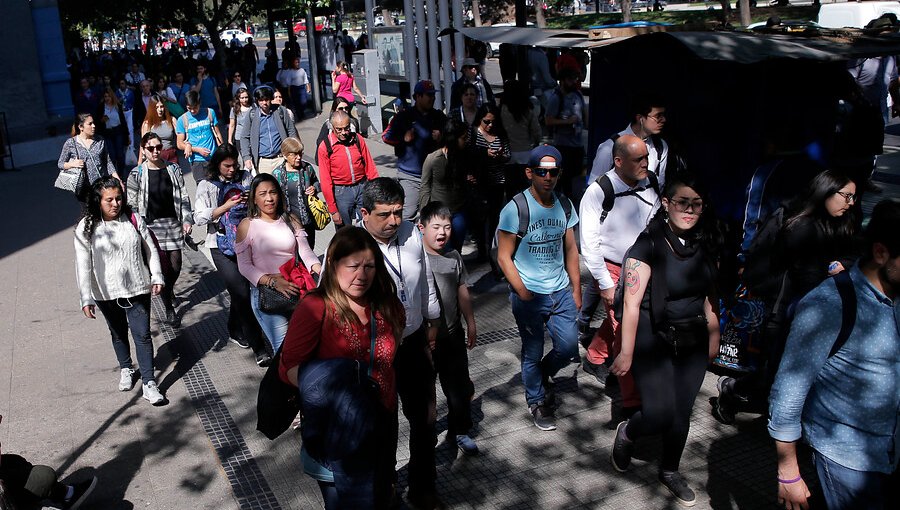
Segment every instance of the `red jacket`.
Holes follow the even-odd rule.
[[[358,135],[354,135],[357,141],[346,145],[339,143],[335,134],[331,132],[326,140],[321,143],[317,149],[321,187],[329,212],[333,213],[338,211],[334,197],[334,185],[349,185],[356,184],[364,179],[373,179],[379,176],[373,159],[363,138]],[[331,154],[328,156],[327,143],[331,144]]]

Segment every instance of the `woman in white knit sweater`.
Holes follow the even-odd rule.
[[[150,294],[158,295],[164,286],[159,256],[145,224],[139,215],[133,214],[127,206],[119,180],[105,176],[95,182],[88,197],[87,210],[75,229],[76,274],[82,309],[86,317],[95,319],[95,309],[99,308],[107,322],[120,368],[119,391],[129,391],[133,388],[135,374],[128,344],[128,330],[131,330],[143,385],[143,397],[154,405],[165,404],[165,398],[159,391],[155,379],[153,360],[153,348],[150,331]]]

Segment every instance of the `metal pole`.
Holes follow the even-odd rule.
[[[454,82],[451,66],[451,50],[452,36],[446,36],[440,41],[442,73],[443,74],[444,110],[449,109],[452,83]],[[448,0],[439,0],[440,26],[443,29],[450,26],[449,9]]]
[[[428,63],[428,48],[427,25],[425,15],[424,2],[420,1],[415,3],[415,25],[414,44],[418,53],[418,72],[421,80],[429,78]]]
[[[416,63],[416,49],[414,37],[414,30],[413,23],[414,16],[413,0],[404,0],[404,7],[405,23],[403,28],[404,34],[404,39],[405,67],[407,76],[412,88],[419,81],[419,75]]]
[[[436,90],[435,106],[442,110],[444,95],[441,87],[440,70],[440,63],[438,59],[438,40],[437,36],[438,32],[437,25],[438,12],[437,12],[435,0],[426,0],[428,30],[427,35],[428,45],[429,75],[430,79],[434,81]]]
[[[456,65],[454,69],[455,75],[457,77],[460,70],[462,59],[465,58],[465,52],[464,39],[461,31],[463,27],[463,23],[462,2],[454,0],[451,4],[452,6],[453,26],[457,31],[453,37],[455,57]]]
[[[374,47],[373,31],[374,27],[374,16],[373,12],[374,8],[374,0],[365,0],[365,9],[366,31],[368,42],[366,48],[373,49]]]
[[[322,113],[322,100],[319,76],[318,61],[314,33],[315,35],[315,21],[311,8],[306,11],[306,33],[310,71],[309,77],[315,109],[317,113]],[[292,26],[288,28],[292,33]]]

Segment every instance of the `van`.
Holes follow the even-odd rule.
[[[900,1],[865,1],[861,2],[829,3],[821,5],[818,17],[818,23],[822,28],[863,28],[871,21],[887,13],[895,13],[900,19]]]

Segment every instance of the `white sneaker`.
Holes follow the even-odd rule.
[[[119,391],[129,391],[133,388],[134,382],[134,376],[135,370],[128,368],[122,368],[120,371],[120,380],[118,386]]]
[[[149,401],[153,405],[157,405],[163,402],[165,398],[160,392],[155,381],[151,381],[142,385],[143,393],[143,398]]]

